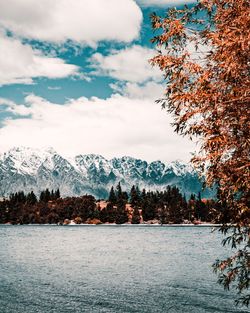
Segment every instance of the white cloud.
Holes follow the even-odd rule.
[[[186,4],[194,3],[197,1],[195,0],[136,0],[137,3],[142,6],[147,7],[152,7],[156,6],[165,7],[176,6]]]
[[[149,63],[149,59],[153,57],[156,53],[155,50],[144,47],[138,45],[134,45],[131,47],[120,50],[115,50],[111,51],[109,55],[105,56],[99,53],[94,54],[91,59],[91,65],[95,70],[95,74],[100,75],[104,75],[109,76],[118,80],[123,80],[125,81],[142,83],[151,79],[158,80],[162,79],[162,74],[156,67],[152,67]]]
[[[164,92],[164,85],[153,81],[149,81],[143,84],[142,84],[127,82],[123,84],[116,83],[114,84],[110,84],[110,87],[116,92],[124,96],[126,96],[133,99],[150,99],[154,101],[162,97]]]
[[[17,83],[30,84],[32,83],[32,78],[39,77],[58,78],[62,78],[74,75],[78,75],[78,66],[67,64],[62,59],[43,55],[40,51],[32,49],[32,47],[16,39],[6,36],[0,32],[0,85]]]
[[[125,42],[129,42],[138,37],[142,20],[142,14],[140,9],[136,3],[132,0],[69,0],[44,0],[40,1],[34,0],[9,0],[7,1],[0,1],[0,26],[13,32],[21,37],[50,42],[61,43],[70,40],[80,43],[94,44],[99,41],[106,40],[113,40]]]
[[[63,105],[55,104],[34,95],[26,96],[24,105],[17,105],[2,98],[1,102],[9,106],[9,110],[16,115],[16,119],[6,119],[0,131],[0,150],[4,151],[13,146],[20,145],[40,148],[46,146],[52,146],[60,153],[67,155],[81,153],[94,153],[101,154],[108,158],[116,156],[128,155],[149,160],[160,159],[164,161],[169,161],[181,158],[187,161],[190,157],[188,152],[193,150],[193,144],[174,133],[170,125],[171,119],[167,113],[161,110],[160,105],[149,99],[133,99],[115,94],[107,99],[94,98],[90,99],[85,98],[73,99]],[[32,117],[27,119],[25,115]]]
[[[18,105],[14,102],[8,99],[2,98],[0,98],[0,106],[7,106],[6,112],[10,112],[14,114],[15,115],[22,116],[26,116],[30,115],[30,110],[28,106],[21,104],[23,105]]]

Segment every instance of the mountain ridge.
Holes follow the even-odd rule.
[[[59,188],[63,196],[77,196],[88,193],[93,195],[98,198],[106,198],[112,185],[116,185],[119,181],[125,190],[129,190],[133,185],[150,190],[161,190],[165,189],[167,185],[175,185],[184,193],[188,196],[192,193],[198,193],[202,188],[202,183],[199,181],[198,176],[190,164],[186,164],[180,161],[175,161],[168,164],[164,163],[159,160],[151,162],[127,156],[113,158],[109,160],[100,155],[92,154],[79,154],[71,158],[64,157],[56,152],[53,148],[37,149],[26,147],[15,147],[4,153],[0,154],[0,196],[7,196],[12,193],[22,190],[29,193],[32,189],[37,194],[46,188],[53,189]],[[207,190],[203,192],[203,197],[211,197],[211,191]]]

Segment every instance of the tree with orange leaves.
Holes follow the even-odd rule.
[[[250,296],[247,292],[250,284],[250,210],[249,206],[250,198],[250,110],[249,105],[250,93],[250,5],[249,0],[200,0],[196,5],[182,9],[170,8],[164,17],[151,14],[152,25],[155,35],[152,41],[158,48],[158,54],[151,60],[152,64],[157,66],[163,71],[166,83],[165,96],[157,101],[173,115],[175,129],[178,133],[195,138],[200,142],[200,151],[192,160],[197,169],[205,176],[207,185],[218,185],[218,198],[224,210],[220,220],[223,225],[220,230],[227,236],[222,244],[231,244],[233,248],[237,248],[237,252],[225,260],[217,261],[214,265],[215,271],[219,273],[219,282],[223,284],[226,289],[235,285],[240,295],[236,302],[248,306],[250,302]],[[225,224],[225,217],[230,218],[231,223]]]

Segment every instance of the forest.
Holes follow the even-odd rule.
[[[137,186],[132,186],[130,192],[123,191],[120,183],[115,187],[111,188],[108,199],[104,200],[96,200],[92,195],[85,195],[78,197],[68,197],[62,198],[58,188],[56,191],[47,189],[41,192],[39,198],[35,195],[33,191],[27,194],[22,191],[10,195],[10,197],[0,201],[0,224],[56,224],[63,225],[71,223],[79,224],[83,223],[92,224],[111,223],[122,224],[126,223],[133,224],[147,223],[172,224],[191,223],[198,224],[204,222],[214,223],[225,222],[229,222],[229,217],[225,216],[223,207],[214,199],[201,199],[200,192],[198,195],[192,194],[189,199],[182,195],[177,187],[173,186],[169,186],[163,191],[152,191],[140,190]]]

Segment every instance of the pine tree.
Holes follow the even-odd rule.
[[[55,199],[59,199],[61,197],[59,187],[55,192]]]
[[[44,195],[44,201],[47,202],[50,200],[51,200],[51,194],[49,190],[50,189],[46,189]]]
[[[133,211],[132,219],[131,223],[132,221],[132,224],[139,224],[140,222],[140,215],[138,207],[135,207]]]
[[[111,203],[108,203],[106,208],[107,218],[107,222],[112,223],[114,223],[116,221],[117,215],[116,209],[114,207]]]
[[[110,190],[108,201],[112,204],[114,204],[112,205],[116,204],[117,200],[116,196],[113,185]]]
[[[44,191],[41,191],[39,199],[40,202],[44,202],[45,195]]]
[[[135,186],[133,185],[130,192],[130,203],[133,208],[139,205],[139,198],[137,190]]]
[[[29,194],[28,192],[27,199],[27,203],[32,204],[32,205],[36,203],[37,203],[37,198],[33,191],[32,190]]]
[[[119,182],[116,188],[116,192],[117,202],[122,201],[123,201],[123,194],[120,182]]]
[[[123,224],[127,222],[128,222],[128,216],[126,210],[125,203],[121,201],[119,203],[118,201],[116,212],[116,218],[115,220],[116,224]]]

